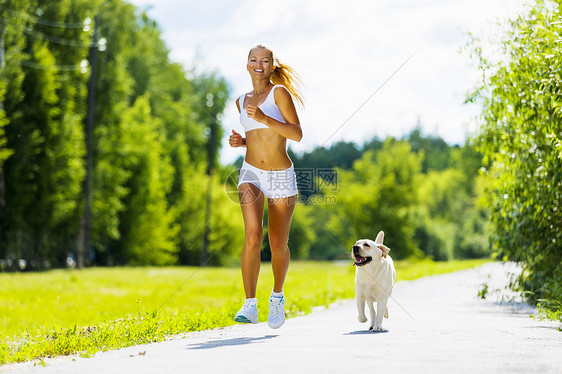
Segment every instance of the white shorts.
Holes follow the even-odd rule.
[[[260,169],[251,165],[244,161],[240,170],[238,187],[243,183],[251,183],[260,189],[263,193],[265,197],[274,199],[290,197],[298,194],[296,175],[293,164],[290,168],[282,170],[273,170],[271,171]]]

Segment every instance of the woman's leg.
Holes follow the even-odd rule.
[[[245,235],[241,258],[241,268],[245,293],[247,298],[255,298],[259,272],[260,268],[260,254],[263,237],[263,225],[264,195],[255,185],[248,183],[244,183],[239,186],[238,192],[243,218],[245,231]]]
[[[271,257],[274,279],[274,291],[278,293],[282,291],[290,260],[290,252],[287,246],[291,221],[295,205],[297,200],[297,195],[286,198],[276,199],[268,199],[268,233],[271,252]]]

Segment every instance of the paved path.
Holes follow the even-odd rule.
[[[508,304],[492,300],[481,301],[476,296],[482,282],[489,282],[489,289],[503,288],[507,278],[505,272],[510,267],[495,262],[475,269],[399,283],[395,287],[393,294],[395,301],[389,302],[390,319],[385,319],[383,325],[389,332],[375,333],[366,331],[367,324],[357,323],[354,300],[346,300],[326,310],[317,311],[305,316],[291,319],[279,330],[270,330],[265,322],[255,325],[239,325],[229,328],[190,334],[184,338],[97,354],[92,358],[63,358],[47,361],[47,367],[32,367],[27,364],[1,368],[12,373],[96,373],[357,373],[361,372],[448,373],[524,373],[543,372],[562,373],[562,332],[557,331],[558,323],[537,321],[528,317],[534,310],[519,302]],[[397,303],[401,305],[414,319],[409,316]]]

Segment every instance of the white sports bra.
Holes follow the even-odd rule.
[[[279,85],[275,85],[270,91],[264,102],[258,106],[262,111],[266,115],[282,123],[286,123],[278,107],[275,103],[274,96],[274,90],[278,87],[283,87]],[[239,99],[240,113],[240,121],[246,132],[257,129],[265,128],[269,128],[268,126],[251,118],[247,116],[246,111],[244,107],[244,103],[246,94],[242,94]]]

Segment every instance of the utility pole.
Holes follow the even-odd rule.
[[[1,212],[5,212],[6,202],[5,193],[5,181],[3,169],[3,165],[0,164],[0,256],[2,256],[2,239],[4,224],[4,219]],[[6,26],[5,17],[0,18],[0,80],[4,80],[5,54],[4,34]],[[4,110],[4,101],[2,97],[0,100],[0,111]]]
[[[211,108],[211,115],[209,139],[207,145],[207,152],[208,160],[206,173],[208,180],[208,184],[206,194],[206,202],[204,230],[202,253],[202,257],[201,259],[202,263],[208,260],[209,253],[208,252],[210,228],[210,224],[212,209],[212,179],[214,174],[216,154],[218,146],[217,136],[218,130],[218,124],[214,108]]]
[[[84,186],[84,199],[85,207],[83,216],[81,220],[79,246],[78,251],[77,262],[78,268],[83,268],[86,263],[86,259],[90,246],[91,212],[91,184],[93,164],[93,139],[95,92],[97,77],[97,63],[98,41],[98,16],[94,16],[94,30],[92,43],[90,47],[90,59],[91,73],[89,82],[88,95],[87,123],[86,130],[86,145],[87,149],[86,160],[86,176]]]

